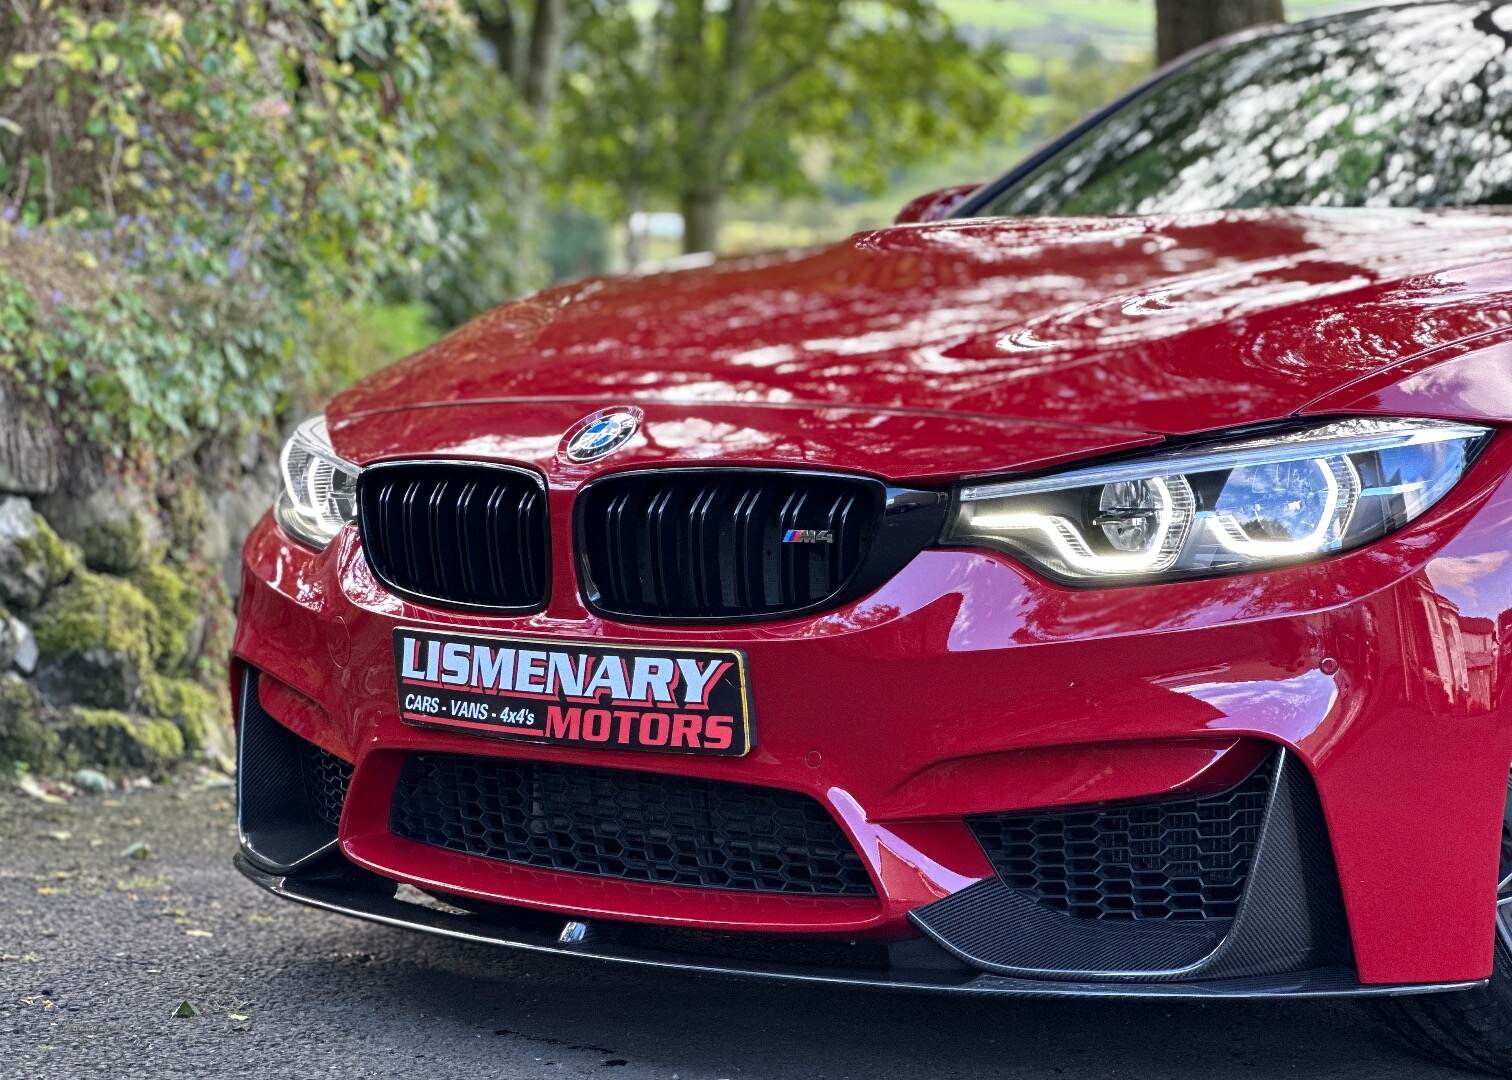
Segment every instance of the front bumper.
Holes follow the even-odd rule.
[[[997,880],[965,820],[972,815],[1138,799],[1219,788],[1279,746],[1315,788],[1347,918],[1349,963],[1294,976],[1226,979],[1216,970],[1136,983],[1049,971],[1046,980],[983,972],[991,958],[926,978],[873,973],[851,980],[1036,994],[1331,993],[1456,987],[1490,974],[1499,830],[1511,749],[1504,720],[1509,596],[1504,522],[1512,520],[1511,451],[1498,439],[1451,495],[1412,528],[1364,551],[1273,573],[1144,588],[1079,591],[1054,586],[989,553],[930,549],[879,590],[848,606],[801,620],[685,630],[611,623],[582,608],[568,559],[555,569],[552,607],[537,615],[498,619],[422,607],[390,594],[372,576],[350,531],[318,556],[293,543],[266,519],[248,540],[236,659],[271,680],[267,709],[287,729],[355,766],[334,847],[308,863],[324,877],[335,863],[460,899],[601,924],[918,945],[925,911]],[[389,804],[402,763],[417,752],[511,757],[696,776],[805,793],[830,810],[867,865],[876,897],[819,900],[619,881],[507,864],[403,840],[390,830]],[[742,759],[686,757],[523,745],[408,727],[397,716],[390,631],[414,624],[537,637],[741,648],[747,655],[760,728],[755,752]],[[254,854],[263,884],[291,898],[375,919],[544,949],[541,940],[394,909],[359,888],[359,903],[330,882],[314,885]],[[574,945],[564,951],[704,970],[707,964]],[[570,493],[553,491],[552,521],[570,522]]]

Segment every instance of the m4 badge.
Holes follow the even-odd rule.
[[[782,542],[790,544],[832,544],[834,540],[833,530],[795,529],[785,530]]]

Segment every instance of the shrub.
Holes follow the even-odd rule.
[[[82,9],[45,0],[15,0],[0,17],[0,194],[7,222],[0,290],[0,366],[101,443],[130,442],[147,451],[183,449],[198,432],[231,429],[268,417],[302,385],[309,347],[305,306],[339,307],[364,301],[386,277],[416,273],[440,252],[443,228],[428,144],[438,110],[436,57],[450,55],[467,24],[452,0],[389,0],[379,6],[335,0],[203,0],[186,8],[102,0]]]

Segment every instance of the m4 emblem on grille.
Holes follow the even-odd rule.
[[[783,543],[792,544],[832,544],[834,540],[833,530],[795,529],[785,530],[782,540]]]

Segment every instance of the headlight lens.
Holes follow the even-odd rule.
[[[1463,424],[1426,420],[1346,419],[1302,430],[1158,454],[1133,461],[1029,480],[976,483],[962,487],[946,542],[990,545],[1005,550],[1054,577],[1073,584],[1158,580],[1231,573],[1323,556],[1372,542],[1411,522],[1451,489],[1489,438],[1489,429]]]
[[[300,423],[282,450],[281,461],[284,489],[275,508],[275,518],[286,532],[318,549],[323,548],[356,516],[356,484],[359,468],[337,456],[330,443],[324,417],[318,416]]]

